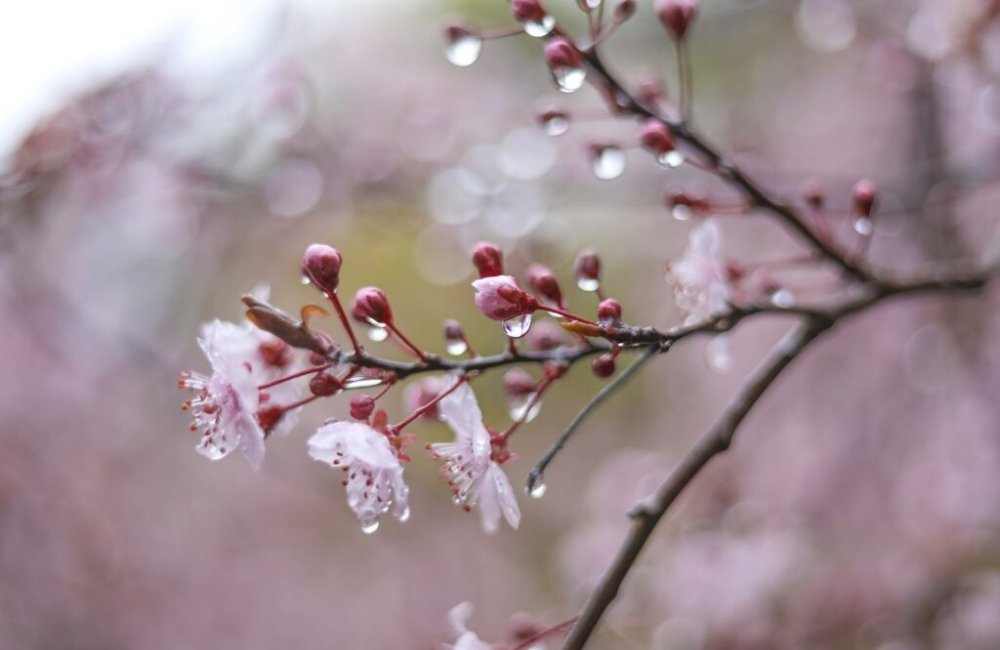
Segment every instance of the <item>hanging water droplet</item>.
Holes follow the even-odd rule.
[[[529,488],[528,491],[529,496],[536,499],[542,498],[545,494],[547,490],[547,486],[543,478],[540,474],[534,481]]]
[[[594,150],[592,153],[593,159],[592,164],[593,172],[599,179],[606,180],[610,180],[619,177],[624,172],[625,166],[625,157],[623,152],[618,146],[606,146]]]
[[[576,282],[579,289],[586,292],[594,292],[598,290],[600,286],[599,280],[594,278],[578,277]]]
[[[688,221],[693,215],[691,208],[686,205],[679,204],[672,207],[671,212],[673,218],[678,221]]]
[[[706,357],[709,367],[718,372],[724,372],[729,370],[732,366],[733,361],[730,351],[729,338],[727,334],[719,334],[712,338],[708,343],[706,350]]]
[[[780,308],[789,308],[795,305],[795,298],[791,291],[783,288],[774,292],[771,296],[770,300],[773,305]]]
[[[468,346],[464,340],[454,340],[447,342],[446,347],[447,353],[454,356],[460,356],[466,353]]]
[[[546,134],[550,136],[557,136],[566,132],[569,128],[570,124],[570,120],[566,117],[562,115],[554,115],[544,120],[542,126]]]
[[[657,158],[657,162],[662,166],[670,168],[675,168],[680,166],[685,160],[683,153],[676,149],[672,149],[660,154]]]
[[[556,85],[560,91],[566,93],[572,93],[582,88],[586,80],[586,71],[584,67],[564,66],[551,69]]]
[[[345,389],[360,389],[369,388],[381,385],[384,383],[384,379],[380,377],[375,377],[360,376],[356,377],[351,377],[344,381],[343,385]]]
[[[310,278],[306,275],[302,275],[300,278],[300,283],[303,285],[307,285],[311,284],[311,282]]]
[[[539,20],[526,20],[522,22],[522,27],[527,35],[537,38],[541,38],[550,35],[556,24],[556,19],[552,16],[547,14]]]
[[[384,327],[372,326],[367,330],[367,335],[370,340],[374,342],[380,342],[385,340],[388,338],[389,334],[388,330]]]
[[[519,338],[524,336],[528,331],[532,323],[532,314],[525,314],[502,322],[503,329],[506,335],[511,338]]]
[[[866,237],[872,234],[873,226],[871,219],[864,217],[856,219],[853,225],[855,232],[862,236]]]
[[[409,520],[411,512],[409,506],[406,506],[397,516],[398,521],[405,522]]]
[[[602,0],[586,0],[586,6],[591,10],[599,8],[602,3]]]
[[[449,61],[453,64],[460,67],[466,67],[472,65],[479,57],[482,50],[482,40],[478,35],[470,33],[465,33],[448,43],[446,54]]]
[[[532,404],[533,393],[527,395],[515,397],[509,400],[509,413],[510,417],[513,421],[530,422],[535,419],[540,412],[542,404],[540,400],[536,400]]]
[[[361,531],[366,534],[372,534],[378,530],[380,524],[378,518],[373,518],[367,519],[361,519]]]

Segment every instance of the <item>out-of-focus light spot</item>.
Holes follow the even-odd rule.
[[[512,183],[491,197],[483,213],[486,227],[496,236],[519,237],[529,234],[544,220],[547,210],[547,201],[541,189],[534,185],[522,183]]]
[[[477,176],[468,170],[460,168],[451,168],[437,173],[430,181],[427,192],[427,205],[430,216],[433,220],[443,224],[461,224],[474,220],[479,215],[482,199],[483,183]]]
[[[802,40],[808,47],[823,52],[834,52],[842,50],[851,44],[856,35],[857,29],[855,14],[851,6],[842,0],[803,0],[799,7],[796,23]]]
[[[454,229],[443,225],[433,224],[423,230],[415,242],[413,252],[416,269],[424,280],[437,285],[451,285],[462,281],[468,277],[472,269],[467,256],[463,253],[467,249],[460,242],[456,242]]]
[[[556,158],[556,153],[550,139],[536,129],[521,128],[510,132],[504,139],[499,154],[499,164],[504,173],[513,179],[524,180],[534,180],[547,173],[554,163]]]
[[[937,61],[942,59],[950,53],[954,45],[953,40],[948,28],[948,22],[942,12],[947,10],[932,3],[925,3],[911,18],[907,27],[905,39],[907,45],[912,52],[931,61]]]
[[[399,130],[398,141],[401,147],[410,157],[423,162],[432,162],[442,160],[450,153],[455,144],[457,133],[454,120],[436,110],[428,108],[411,112],[405,119]]]
[[[306,159],[286,159],[277,163],[268,174],[265,184],[265,194],[268,207],[274,214],[285,217],[298,217],[315,208],[321,198],[323,187],[323,180],[321,172],[315,163]]]

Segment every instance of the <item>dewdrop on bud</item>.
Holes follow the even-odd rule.
[[[541,401],[535,399],[538,382],[523,370],[519,369],[514,369],[507,372],[504,376],[504,384],[510,418],[515,421],[530,422],[537,416],[541,409]]]
[[[613,18],[614,22],[619,23],[626,21],[636,12],[636,2],[633,0],[622,0],[614,7]]]
[[[468,350],[468,344],[460,324],[457,320],[451,319],[445,321],[444,326],[444,331],[446,346],[446,350],[450,355],[457,356],[465,354]]]
[[[661,22],[668,32],[677,40],[682,40],[686,34],[697,13],[697,9],[693,0],[657,0],[654,5],[654,9]]]
[[[613,322],[620,321],[622,316],[622,307],[619,301],[609,298],[600,302],[597,312],[599,322]]]
[[[557,86],[561,92],[570,93],[580,89],[586,81],[586,72],[581,54],[574,45],[564,38],[557,37],[550,40],[544,47],[544,56]]]
[[[538,0],[512,0],[511,9],[515,18],[522,26],[526,34],[533,37],[540,38],[549,35],[554,28],[556,23],[555,19],[544,10]]]
[[[332,294],[336,291],[339,284],[339,274],[342,264],[342,256],[335,248],[323,244],[315,243],[307,247],[303,257],[302,268],[303,277],[317,286],[321,291]]]
[[[600,258],[596,252],[588,249],[581,252],[576,259],[574,273],[578,288],[587,292],[594,292],[598,290],[600,286],[601,264]]]
[[[601,180],[612,180],[622,175],[625,169],[625,155],[621,148],[616,145],[606,144],[592,144],[589,149],[593,174]]]
[[[352,303],[351,310],[352,317],[359,322],[366,323],[376,328],[382,329],[392,322],[392,312],[386,294],[380,289],[376,287],[366,287],[358,290]]]
[[[476,268],[481,278],[503,275],[504,271],[502,250],[496,245],[489,242],[480,242],[475,246],[472,256],[472,261]]]
[[[877,195],[877,191],[876,187],[872,181],[866,179],[858,182],[854,187],[852,193],[852,203],[855,214],[861,217],[870,218]]]
[[[609,377],[614,373],[616,368],[614,356],[609,353],[605,353],[598,356],[592,363],[591,368],[594,375],[600,378],[605,378]]]
[[[360,395],[353,397],[350,401],[350,413],[352,418],[362,421],[367,421],[374,410],[375,406],[375,399],[368,395]]]
[[[475,293],[474,299],[476,306],[482,314],[491,319],[501,321],[506,335],[512,338],[519,338],[527,334],[531,326],[533,312],[538,309],[538,300],[519,287],[513,277],[504,275],[481,278],[472,283]]]
[[[570,115],[565,111],[561,109],[553,107],[549,107],[537,112],[536,119],[546,134],[550,136],[555,136],[563,134],[569,129],[570,123]]]
[[[643,148],[655,155],[657,161],[661,166],[673,168],[683,163],[684,159],[683,155],[676,147],[669,129],[664,122],[656,118],[648,118],[644,124],[640,136],[640,142]]]
[[[546,301],[558,307],[562,307],[562,293],[557,279],[550,269],[540,264],[533,264],[528,267],[527,272],[528,281],[533,290]]]
[[[481,36],[475,31],[460,23],[452,23],[445,28],[445,36],[447,44],[446,55],[449,61],[456,66],[465,67],[472,65],[479,58],[483,43]]]

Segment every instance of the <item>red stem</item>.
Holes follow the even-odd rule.
[[[406,348],[417,356],[421,361],[426,362],[428,361],[426,355],[405,336],[392,321],[386,323],[386,327],[393,333]]]
[[[333,305],[343,326],[348,334],[354,350],[355,355],[358,355],[363,351],[358,342],[352,327],[337,295],[334,291],[326,294]]]
[[[320,372],[332,366],[332,364],[328,363],[322,365],[314,366],[286,376],[281,377],[272,381],[258,386],[258,390],[263,390],[300,377],[310,374]]]
[[[390,427],[398,432],[414,421],[438,403],[442,399],[449,394],[456,390],[459,386],[467,381],[466,375],[461,375],[452,386],[443,391],[430,401],[417,409],[406,418],[400,422]]]
[[[546,305],[539,305],[539,309],[562,316],[565,318],[578,321],[592,325],[597,326],[599,325],[595,322],[559,308]],[[598,297],[603,300],[602,296],[598,293]]]

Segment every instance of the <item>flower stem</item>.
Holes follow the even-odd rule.
[[[467,376],[463,374],[449,387],[440,393],[427,403],[414,410],[408,417],[396,424],[391,426],[392,429],[398,432],[421,416],[446,396],[456,390],[459,386],[467,381]]]
[[[424,353],[406,337],[392,321],[386,323],[386,327],[396,336],[406,349],[416,355],[421,361],[426,362],[429,360]]]
[[[338,296],[334,291],[326,294],[333,305],[342,324],[348,334],[354,350],[354,354],[358,355],[362,353],[362,349],[358,342],[352,327],[342,306]]]
[[[263,390],[297,378],[311,374],[320,372],[329,368],[333,364],[329,363],[313,366],[289,375],[278,378],[272,381],[258,386],[258,390]]]

